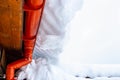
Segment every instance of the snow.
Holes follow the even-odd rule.
[[[64,67],[64,69],[59,66],[60,65],[54,65],[50,64],[45,60],[47,59],[41,58],[38,59],[34,60],[33,59],[32,63],[22,68],[22,72],[19,75],[18,80],[24,80],[22,79],[27,78],[27,80],[57,80],[55,79],[60,80],[120,80],[120,71],[119,73],[120,69],[120,65],[109,65],[110,66],[108,69],[108,65],[91,65],[92,66],[88,65],[80,65],[79,67],[79,71],[77,68],[77,72],[74,72],[70,73],[71,71],[69,70],[68,72],[67,69],[68,68],[71,66],[68,67],[68,65],[66,66],[67,68],[65,69]],[[88,77],[90,78],[85,78]],[[75,67],[74,69],[76,69]]]
[[[101,78],[90,79],[82,78],[77,79],[79,80],[120,80],[120,78],[118,77],[112,78],[100,77]]]
[[[41,23],[40,28],[38,32],[35,48],[34,47],[33,59],[32,63],[28,64],[28,65],[21,68],[21,72],[19,73],[18,80],[22,80],[27,77],[27,80],[120,80],[120,53],[120,36],[119,38],[120,31],[119,33],[120,27],[120,4],[119,6],[120,1],[118,0],[47,0],[43,14],[43,17]],[[90,78],[85,78],[88,77]]]
[[[84,0],[83,5],[80,11],[77,12],[75,16],[71,22],[68,26],[70,27],[70,36],[68,44],[66,45],[62,54],[61,53],[61,58],[63,61],[64,62],[66,61],[66,63],[75,63],[73,62],[80,64],[120,64],[120,35],[119,37],[120,31],[120,16],[120,4],[119,6],[120,1],[118,0]],[[68,55],[69,55],[67,58],[67,60],[66,57]]]
[[[92,78],[101,77],[110,77],[108,78],[115,77],[120,77],[120,71],[119,73],[120,69],[120,65],[118,64],[115,65],[111,64],[103,64],[105,65],[101,64],[103,65],[99,64],[80,64],[82,65],[78,64],[70,64],[72,65],[68,64],[62,64],[62,66],[60,66],[65,72],[71,75],[79,77],[84,77],[82,78],[88,77],[94,79]]]
[[[103,77],[120,77],[120,54],[120,36],[119,38],[120,31],[119,33],[120,27],[119,28],[120,24],[120,4],[119,6],[120,1],[118,0],[84,0],[83,6],[81,10],[77,12],[75,16],[72,21],[68,25],[71,29],[69,33],[70,33],[69,37],[70,36],[68,44],[65,46],[63,51],[61,55],[60,53],[60,62],[62,66],[63,69],[68,73],[73,74],[71,75],[76,75],[80,77],[85,77],[89,76],[90,78]],[[66,57],[67,55],[67,59]]]

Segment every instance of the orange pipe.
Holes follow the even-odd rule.
[[[7,65],[6,76],[6,80],[14,80],[14,74],[15,70],[31,62],[32,60],[32,56],[33,50],[35,43],[37,33],[39,26],[39,25],[41,18],[44,6],[45,0],[26,0],[24,5],[25,15],[25,29],[23,35],[23,43],[24,49],[23,54],[24,52],[24,58],[16,61]]]

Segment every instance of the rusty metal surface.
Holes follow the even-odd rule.
[[[0,46],[5,47],[3,48],[14,49],[18,50],[21,49],[22,45],[22,35],[23,19],[23,15],[22,4],[22,0],[0,0]]]

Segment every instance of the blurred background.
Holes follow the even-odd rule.
[[[83,4],[81,10],[78,11],[72,20],[67,26],[68,26],[70,31],[68,32],[69,36],[63,52],[60,56],[60,62],[67,64],[78,64],[76,65],[83,64],[120,64],[120,4],[120,0],[83,0]],[[67,55],[67,59],[66,57]]]

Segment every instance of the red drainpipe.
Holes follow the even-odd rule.
[[[6,80],[15,80],[14,78],[14,74],[15,70],[21,68],[21,67],[26,65],[32,61],[32,55],[35,43],[36,37],[38,30],[42,14],[45,3],[45,0],[25,0],[23,10],[24,8],[25,14],[25,27],[23,35],[23,43],[24,49],[23,54],[24,52],[24,58],[21,59],[11,63],[7,65],[6,76]]]

